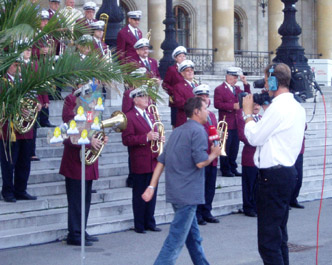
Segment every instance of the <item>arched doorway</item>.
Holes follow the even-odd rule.
[[[176,39],[179,45],[186,46],[184,47],[189,47],[189,35],[190,37],[189,28],[190,20],[188,12],[182,7],[180,6],[175,6],[173,10],[176,22],[175,25],[176,35]]]

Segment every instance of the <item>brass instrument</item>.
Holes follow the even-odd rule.
[[[127,119],[125,114],[120,111],[116,111],[112,113],[111,118],[108,119],[101,122],[101,128],[103,129],[92,136],[102,141],[102,145],[99,150],[96,150],[92,148],[90,149],[86,149],[85,154],[85,164],[87,165],[91,165],[97,160],[101,153],[105,145],[104,140],[106,135],[105,132],[105,128],[110,128],[116,132],[121,132],[126,129],[127,125]]]
[[[146,40],[147,38],[150,42],[151,36],[152,32],[151,34],[152,30],[153,29],[150,29],[147,34],[146,36]]]
[[[103,42],[105,42],[106,34],[107,30],[107,26],[109,18],[109,17],[106,13],[102,13],[99,18],[99,19],[104,21],[105,23],[104,27],[104,31],[102,39]]]
[[[38,113],[38,104],[35,100],[28,98],[24,98],[20,100],[20,106],[21,112],[25,111],[28,113],[17,113],[14,118],[13,121],[13,125],[16,131],[21,134],[24,134],[30,131],[34,125],[37,119]]]
[[[150,106],[149,104],[148,110],[153,116],[155,120],[155,122],[152,126],[152,131],[154,131],[156,126],[159,134],[159,139],[157,140],[152,140],[151,143],[151,151],[154,153],[158,153],[158,157],[161,153],[162,155],[164,143],[161,139],[164,136],[165,132],[163,122],[162,124],[159,113],[157,108],[156,105],[152,104]]]
[[[226,151],[225,153],[226,143],[227,133],[228,129],[228,125],[226,121],[225,122],[226,117],[225,114],[223,120],[218,123],[217,128],[218,133],[220,138],[219,143],[219,144],[221,148],[221,156],[227,156]]]

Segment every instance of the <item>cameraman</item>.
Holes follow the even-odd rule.
[[[255,164],[259,169],[257,203],[258,225],[258,244],[259,252],[263,260],[264,264],[276,264],[285,265],[289,264],[288,250],[287,243],[288,239],[287,230],[288,212],[291,195],[294,188],[297,173],[294,165],[297,157],[300,152],[303,138],[306,118],[305,111],[290,92],[289,88],[291,77],[291,72],[289,68],[286,64],[281,63],[269,65],[265,70],[265,78],[266,86],[269,90],[269,95],[273,97],[272,102],[265,112],[262,118],[258,123],[254,122],[252,116],[254,103],[252,94],[247,96],[243,99],[243,108],[245,123],[245,135],[251,145],[257,147],[254,157]]]

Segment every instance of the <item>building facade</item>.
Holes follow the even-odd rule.
[[[278,29],[283,21],[283,12],[284,4],[279,0],[269,0],[263,12],[260,0],[173,0],[173,9],[176,20],[176,33],[178,43],[187,47],[197,49],[191,52],[197,54],[203,53],[214,56],[206,60],[213,60],[213,65],[215,72],[221,71],[225,66],[241,64],[243,59],[251,64],[263,62],[266,66],[266,60],[271,60],[281,42],[281,37],[278,33]],[[301,0],[296,3],[298,25],[302,26],[302,33],[299,42],[304,48],[308,58],[317,58],[332,59],[332,49],[329,40],[332,36],[328,26],[332,24],[331,12],[332,8],[332,0]],[[153,49],[152,57],[159,60],[163,55],[160,45],[165,38],[163,21],[166,13],[166,0],[117,0],[124,13],[133,10],[142,10],[143,14],[140,26],[144,36],[150,28],[152,32],[151,42]],[[76,5],[80,10],[86,0],[76,0]],[[101,6],[102,0],[96,0],[97,5]],[[247,58],[254,58],[252,62]],[[47,1],[42,4],[47,5]]]

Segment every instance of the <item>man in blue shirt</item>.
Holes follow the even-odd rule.
[[[172,204],[175,214],[174,218],[171,224],[169,234],[154,264],[157,265],[163,265],[174,264],[185,242],[192,260],[196,264],[209,264],[205,257],[203,249],[201,245],[201,239],[196,217],[196,211],[197,205],[205,203],[204,194],[204,167],[210,164],[214,159],[220,155],[221,151],[220,146],[212,146],[210,156],[207,152],[208,144],[208,136],[203,126],[207,121],[208,114],[207,105],[200,97],[188,99],[185,105],[185,111],[186,115],[189,119],[186,123],[174,130],[168,141],[164,151],[158,158],[158,163],[154,171],[150,185],[141,197],[148,202],[152,197],[160,176],[165,166],[166,184],[166,201]]]

